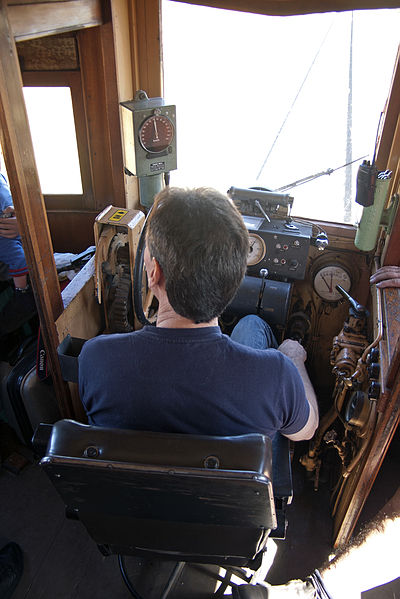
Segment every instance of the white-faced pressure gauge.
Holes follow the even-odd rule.
[[[174,137],[174,127],[172,122],[167,116],[160,114],[155,114],[145,120],[141,126],[139,132],[139,140],[144,150],[152,154],[163,152],[165,150],[171,145]]]
[[[266,253],[266,246],[264,240],[258,235],[254,233],[249,233],[249,251],[247,263],[248,266],[252,266],[258,264],[264,257]]]
[[[351,287],[351,280],[348,270],[337,264],[331,264],[323,267],[316,271],[313,282],[314,289],[319,296],[326,301],[333,302],[340,300],[342,296],[336,289],[336,285],[339,285],[348,292]]]

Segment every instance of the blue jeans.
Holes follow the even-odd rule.
[[[231,339],[241,344],[257,349],[267,349],[272,348],[277,349],[278,345],[274,335],[269,325],[257,315],[247,315],[238,322],[231,333]]]

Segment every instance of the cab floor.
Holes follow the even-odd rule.
[[[50,482],[37,464],[33,463],[16,475],[0,468],[0,542],[16,541],[24,552],[24,573],[12,599],[115,599],[126,599],[131,596],[123,582],[115,556],[103,557],[80,523],[65,519],[63,505]],[[315,568],[321,566],[331,551],[331,524],[328,493],[323,484],[317,493],[305,476],[304,469],[297,465],[296,453],[293,464],[294,488],[294,500],[287,513],[289,523],[286,540],[277,542],[277,553],[266,580],[273,584],[281,584],[293,578],[304,578]],[[396,440],[386,457],[375,484],[362,512],[357,529],[370,520],[397,491],[400,460],[398,434]],[[128,574],[143,599],[159,599],[174,566],[172,562],[147,562],[128,556],[126,563]],[[170,599],[205,599],[210,596],[213,584],[210,578],[197,568],[186,567]],[[388,584],[362,594],[363,599],[389,599],[400,598],[400,578]]]

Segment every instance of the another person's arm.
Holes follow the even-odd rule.
[[[19,233],[18,224],[17,220],[15,216],[14,208],[13,206],[9,206],[4,209],[4,213],[10,213],[14,215],[10,217],[4,218],[0,218],[0,236],[11,239],[18,237]]]
[[[291,359],[299,373],[303,383],[305,392],[310,408],[309,418],[305,426],[297,433],[286,435],[290,440],[297,441],[311,439],[317,429],[319,421],[319,416],[318,405],[316,395],[313,387],[305,367],[304,363],[307,357],[306,351],[301,344],[296,341],[287,338],[277,349]]]
[[[370,283],[375,284],[379,288],[395,287],[398,288],[400,287],[400,266],[385,266],[378,269],[370,278]]]

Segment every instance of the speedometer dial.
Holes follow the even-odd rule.
[[[341,266],[337,264],[333,264],[331,265],[327,265],[319,269],[315,274],[313,284],[316,292],[323,300],[334,302],[342,298],[342,296],[336,289],[336,285],[339,285],[348,292],[351,286],[351,279],[349,273]]]
[[[249,267],[258,264],[264,257],[266,253],[266,246],[264,240],[258,235],[254,233],[249,233],[249,251],[247,263]]]
[[[150,153],[159,153],[165,150],[171,143],[174,137],[174,128],[173,124],[169,118],[160,114],[156,114],[146,119],[142,125],[139,132],[139,139],[144,150]]]

